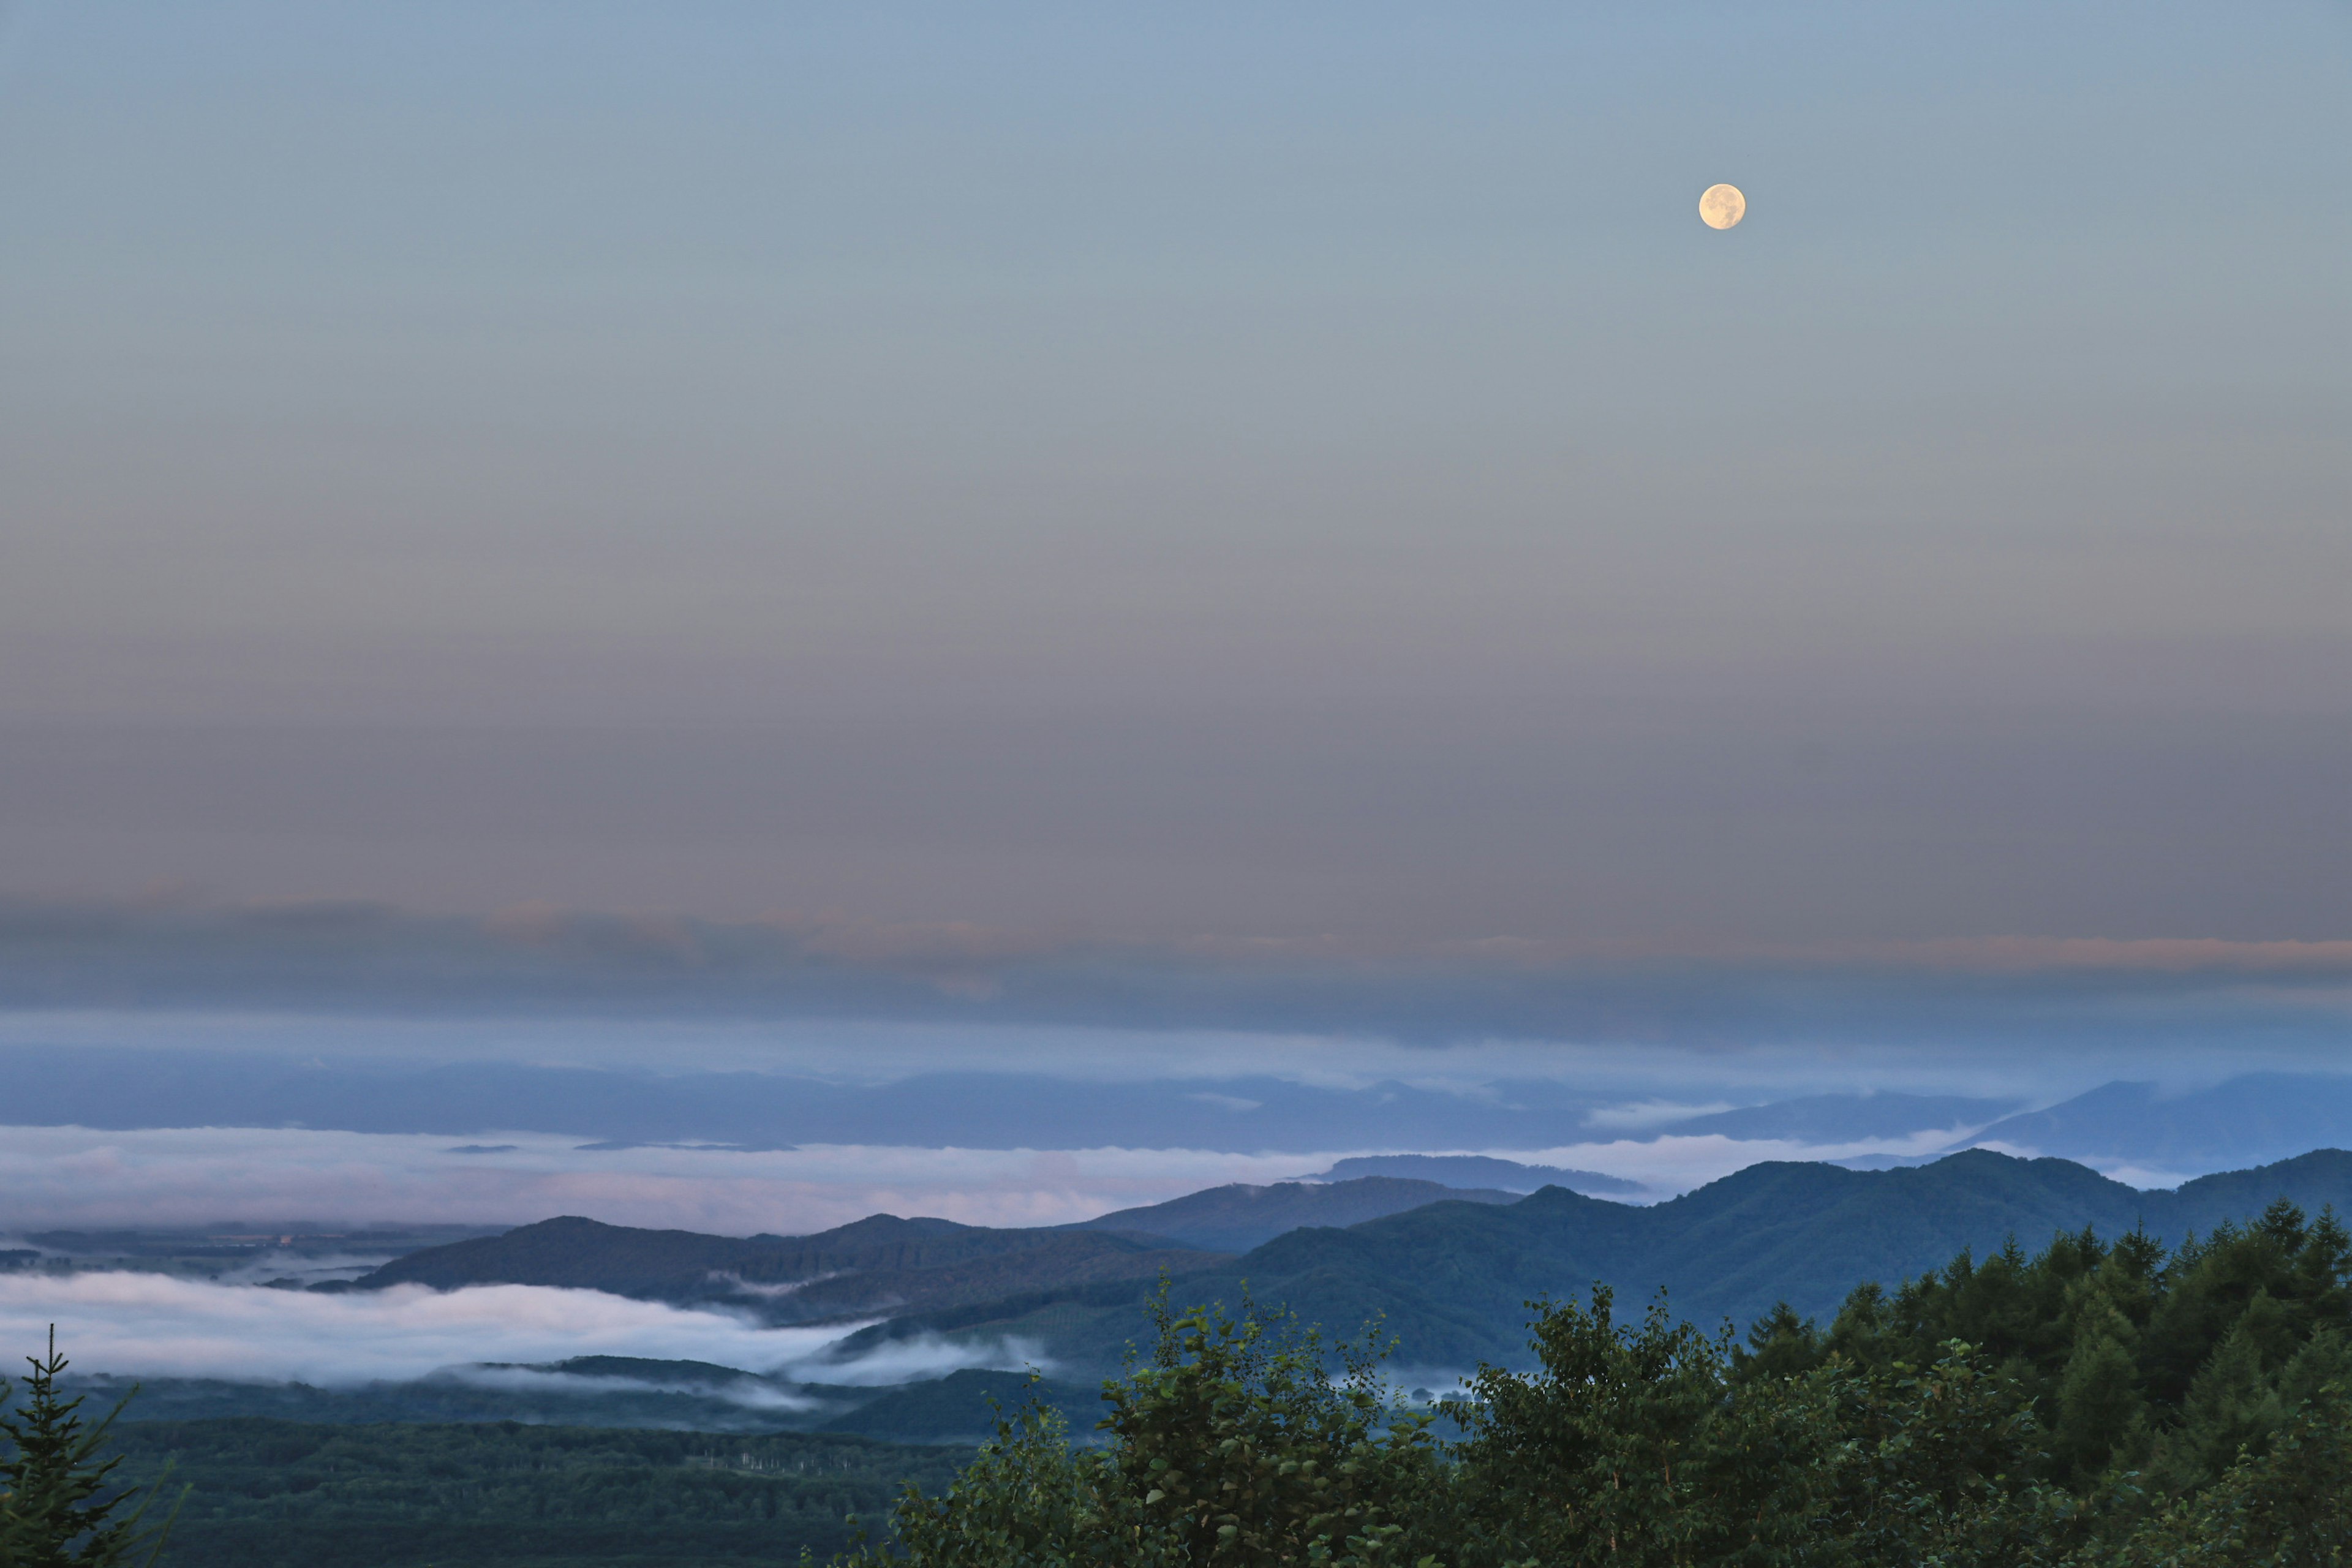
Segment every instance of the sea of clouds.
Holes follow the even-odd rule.
[[[968,1346],[923,1338],[888,1345],[847,1361],[834,1349],[857,1325],[772,1329],[731,1313],[680,1308],[585,1290],[502,1285],[439,1292],[414,1285],[340,1295],[215,1283],[142,1271],[0,1274],[0,1351],[26,1353],[41,1348],[53,1323],[62,1350],[80,1372],[341,1385],[410,1380],[456,1370],[473,1381],[533,1377],[525,1368],[482,1370],[480,1363],[534,1363],[592,1354],[689,1361],[839,1384],[886,1384],[978,1365],[1015,1369],[1040,1362],[1033,1347],[1012,1342]]]
[[[820,1145],[755,1151],[684,1146],[585,1147],[576,1137],[496,1132],[471,1139],[295,1129],[214,1128],[103,1131],[75,1127],[0,1127],[0,1233],[84,1226],[412,1223],[436,1222],[505,1226],[575,1214],[615,1224],[734,1234],[806,1234],[879,1213],[1003,1226],[1062,1225],[1232,1182],[1261,1184],[1298,1177],[1372,1148],[1252,1154],[1182,1149],[977,1150],[866,1145]],[[1950,1129],[1832,1146],[1715,1135],[1597,1141],[1535,1150],[1467,1150],[1537,1163],[1602,1172],[1643,1184],[1647,1198],[1665,1197],[1763,1160],[1927,1154],[1948,1142]]]

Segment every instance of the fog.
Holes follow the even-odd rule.
[[[97,1131],[73,1127],[0,1128],[0,1227],[21,1231],[68,1226],[430,1221],[504,1226],[574,1214],[618,1224],[731,1234],[807,1234],[878,1213],[936,1216],[984,1226],[1059,1225],[1231,1181],[1267,1182],[1321,1168],[1311,1156],[1119,1149],[977,1151],[908,1147],[824,1146],[756,1152],[670,1148],[581,1150],[574,1140],[521,1132],[502,1137],[512,1153],[452,1154],[446,1139],[300,1130],[208,1128]]]
[[[49,1324],[58,1325],[60,1349],[81,1372],[312,1383],[326,1385],[407,1379],[479,1362],[544,1363],[591,1354],[703,1361],[762,1373],[809,1360],[847,1331],[842,1328],[764,1330],[739,1317],[639,1301],[598,1292],[500,1284],[439,1293],[422,1287],[331,1295],[202,1282],[146,1272],[97,1271],[64,1275],[0,1274],[0,1342],[28,1353],[44,1344]],[[982,1350],[962,1364],[1002,1363]]]
[[[874,1146],[813,1146],[780,1151],[667,1149],[588,1150],[544,1134],[512,1133],[509,1152],[452,1155],[442,1139],[300,1130],[191,1129],[124,1131],[0,1126],[0,1231],[112,1226],[436,1222],[506,1226],[573,1214],[614,1224],[732,1234],[808,1234],[881,1212],[1000,1226],[1063,1225],[1233,1182],[1262,1184],[1298,1177],[1352,1155],[1391,1152],[1384,1147],[1244,1155],[1181,1149],[973,1150]],[[1446,1150],[1598,1172],[1641,1184],[1628,1202],[1664,1198],[1761,1161],[1927,1155],[1972,1131],[1954,1126],[1832,1142],[1717,1135],[1614,1135],[1547,1147]],[[2111,1173],[2143,1184],[2168,1184],[2181,1175],[2124,1160],[2105,1162]],[[244,1277],[290,1270],[252,1267]]]

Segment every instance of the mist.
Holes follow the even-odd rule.
[[[511,1285],[481,1286],[442,1293],[407,1285],[380,1291],[327,1294],[216,1284],[128,1270],[59,1275],[0,1274],[0,1342],[16,1354],[38,1351],[55,1323],[60,1349],[81,1373],[306,1383],[327,1387],[415,1379],[446,1372],[478,1381],[531,1377],[528,1370],[483,1369],[481,1363],[545,1363],[586,1355],[699,1361],[753,1373],[792,1375],[802,1367],[833,1383],[895,1383],[977,1365],[1017,1370],[1036,1359],[1034,1347],[1001,1343],[950,1346],[935,1339],[883,1346],[871,1354],[833,1361],[824,1352],[858,1325],[817,1329],[764,1329],[737,1316],[638,1301],[601,1292]]]

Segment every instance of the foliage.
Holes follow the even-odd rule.
[[[1332,1376],[1319,1339],[1283,1316],[1244,1309],[1239,1320],[1205,1309],[1180,1315],[1168,1309],[1164,1289],[1154,1313],[1155,1346],[1150,1361],[1106,1385],[1108,1448],[1074,1449],[1060,1415],[1034,1405],[1000,1422],[998,1437],[943,1497],[910,1488],[893,1514],[893,1550],[867,1549],[848,1561],[870,1568],[901,1558],[914,1568],[1287,1563],[1373,1564],[1414,1562],[1426,1538],[1438,1538],[1451,1489],[1428,1432],[1429,1417],[1398,1409],[1382,1395],[1371,1341],[1337,1347],[1343,1375]]]
[[[1533,1302],[1531,1369],[1483,1368],[1443,1411],[1460,1436],[1438,1446],[1425,1418],[1386,1402],[1368,1351],[1350,1350],[1335,1379],[1314,1337],[1252,1309],[1169,1313],[1162,1294],[1154,1358],[1107,1386],[1108,1446],[1081,1452],[1050,1411],[1021,1415],[942,1497],[909,1490],[895,1514],[896,1547],[915,1568],[1397,1562],[1453,1568],[2348,1568],[2352,1544],[2352,1240],[2330,1214],[2315,1222],[2283,1201],[2249,1226],[2225,1226],[2169,1253],[2142,1232],[2062,1234],[2032,1258],[2012,1243],[1981,1264],[1966,1255],[1890,1292],[1858,1289],[1826,1331],[1783,1307],[1763,1316],[1740,1344],[1675,1320],[1661,1296],[1635,1324],[1619,1321],[1605,1284],[1588,1301]],[[852,1563],[879,1568],[886,1554],[869,1549]]]
[[[6,1452],[0,1458],[0,1568],[113,1568],[142,1554],[150,1562],[161,1549],[170,1523],[150,1529],[142,1524],[150,1496],[116,1479],[121,1457],[99,1457],[121,1406],[95,1425],[79,1415],[84,1398],[62,1396],[56,1381],[69,1363],[57,1352],[53,1327],[46,1355],[26,1357],[31,1368],[20,1404],[0,1419]],[[7,1385],[0,1381],[0,1409],[9,1404]]]
[[[1541,1368],[1530,1375],[1487,1368],[1476,1376],[1469,1397],[1446,1407],[1466,1430],[1459,1480],[1474,1523],[1461,1548],[1465,1559],[1570,1564],[1783,1560],[1807,1540],[1826,1510],[1835,1434],[1817,1386],[1797,1379],[1759,1379],[1738,1390],[1729,1383],[1728,1346],[1673,1320],[1658,1301],[1635,1329],[1615,1324],[1610,1289],[1597,1286],[1589,1310],[1574,1302],[1540,1303],[1532,1332]]]
[[[172,1463],[193,1489],[159,1568],[401,1568],[404,1565],[631,1564],[631,1568],[692,1568],[790,1562],[803,1547],[829,1554],[851,1542],[847,1515],[881,1513],[907,1477],[944,1488],[971,1450],[898,1447],[853,1436],[618,1430],[514,1424],[320,1426],[255,1417],[201,1421],[126,1423],[114,1429],[127,1474],[143,1478]]]

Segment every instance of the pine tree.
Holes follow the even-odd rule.
[[[2087,1482],[2104,1469],[2116,1447],[2144,1412],[2135,1364],[2127,1345],[2133,1335],[2131,1323],[2095,1292],[2085,1306],[2057,1393],[2059,1417],[2053,1436],[2054,1451],[2078,1481]]]
[[[2207,1483],[2229,1467],[2248,1446],[2259,1444],[2284,1418],[2278,1394],[2263,1373],[2259,1338],[2242,1319],[2195,1379],[2183,1403],[2179,1428],[2167,1436],[2159,1474],[2173,1490],[2187,1490]]]
[[[120,1487],[110,1478],[121,1458],[100,1458],[98,1453],[122,1405],[93,1426],[79,1415],[83,1398],[62,1398],[55,1380],[69,1363],[57,1353],[52,1325],[47,1356],[26,1357],[31,1368],[21,1404],[0,1416],[0,1436],[7,1446],[0,1462],[0,1568],[118,1568],[145,1548],[144,1562],[151,1563],[161,1551],[172,1521],[150,1530],[142,1525],[152,1493],[142,1498],[138,1489]],[[0,1381],[0,1411],[8,1406],[5,1381]]]

